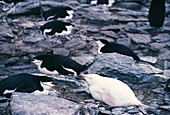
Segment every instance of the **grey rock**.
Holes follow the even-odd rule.
[[[170,47],[170,42],[166,42],[166,46],[169,47]]]
[[[94,58],[94,56],[88,54],[84,55],[86,54],[83,55],[79,57],[72,57],[72,59],[76,61],[82,65],[89,64],[93,62]]]
[[[160,94],[164,94],[165,93],[163,88],[155,88],[157,89],[153,89],[152,92]]]
[[[168,93],[167,92],[164,96],[164,100],[166,104],[170,105],[170,94]]]
[[[130,46],[131,42],[130,38],[120,38],[122,39],[117,39],[117,43],[120,44],[124,45],[128,47]]]
[[[127,23],[127,28],[130,29],[135,29],[136,27],[136,26],[134,22],[131,22]]]
[[[170,51],[167,49],[161,49],[161,50],[158,56],[158,59],[169,60],[170,58],[169,53],[170,55]]]
[[[1,24],[0,28],[1,32],[0,30],[0,41],[11,41],[14,37],[14,36],[10,27],[7,23],[3,22],[0,22],[0,26]]]
[[[53,54],[60,54],[66,56],[68,56],[70,52],[70,51],[65,48],[53,48],[52,51],[53,49]]]
[[[4,97],[1,97],[0,95],[0,114],[3,115],[10,115],[10,107],[9,109],[10,102],[9,104],[10,101],[11,100]]]
[[[170,69],[170,61],[167,61],[167,59],[164,63],[164,69]]]
[[[36,35],[38,36],[24,38],[23,41],[23,42],[28,43],[35,43],[41,41],[45,39],[43,36],[39,35]]]
[[[15,93],[12,95],[12,99],[10,103],[11,107],[11,110],[12,114],[40,114],[57,115],[55,114],[65,115],[69,113],[70,114],[74,114],[76,110],[80,106],[76,103],[72,102],[65,99],[59,98],[55,96],[49,95],[39,95],[24,93]]]
[[[141,34],[127,34],[129,38],[131,38],[133,42],[137,43],[138,44],[147,44],[151,42],[151,39],[149,35]]]
[[[117,34],[115,32],[111,31],[101,31],[101,34],[106,35],[104,36],[110,37],[116,39],[118,38]]]
[[[164,47],[165,47],[165,44],[163,43],[151,43],[150,45],[152,50],[154,51],[158,51]]]
[[[165,105],[167,106],[160,106],[160,108],[170,111],[170,105]]]
[[[133,110],[129,110],[128,113],[131,114],[135,114],[139,112],[139,110],[137,109],[131,109]]]
[[[115,8],[116,6],[119,7],[133,10],[141,10],[145,11],[147,9],[143,7],[139,4],[134,2],[118,2],[113,5]]]
[[[8,16],[24,15],[35,15],[40,14],[40,8],[38,2],[35,0],[31,0],[33,1],[24,2],[20,2],[17,4],[16,4],[15,8],[13,8],[8,12]]]
[[[129,16],[136,17],[142,16],[140,17],[147,17],[148,13],[147,15],[147,12],[138,12],[131,10],[126,10],[128,9],[118,12],[119,16],[120,15],[128,16],[127,15]]]
[[[122,108],[115,108],[113,109],[112,110],[112,114],[117,115],[123,114],[122,113]]]
[[[108,24],[112,22],[114,22],[114,17],[113,17],[108,13],[94,11],[93,9],[89,9],[89,11],[91,12],[87,13],[86,17],[87,23],[90,23],[102,25]]]
[[[157,36],[150,38],[153,40],[157,42],[166,42],[170,40],[170,35],[168,34],[158,34]]]
[[[163,75],[167,77],[170,77],[170,69],[165,70],[163,71]]]
[[[78,49],[84,48],[86,46],[86,42],[83,41],[78,39],[73,39],[69,41],[68,41],[64,44],[65,48],[71,51],[74,51]]]
[[[88,73],[95,73],[107,75],[113,77],[117,77],[121,79],[138,79],[141,77],[137,78],[133,76],[139,76],[146,75],[144,76],[151,74],[162,73],[163,71],[152,66],[148,64],[139,63],[135,63],[135,62],[131,57],[115,53],[103,53],[105,54],[101,54],[97,55],[96,60],[93,64],[88,70]],[[134,82],[139,82],[138,80],[134,80]],[[130,80],[130,82],[133,82],[133,80]],[[130,78],[127,77],[129,76]],[[145,79],[148,77],[144,78]]]
[[[117,30],[117,32],[120,31],[120,30],[125,28],[126,26],[127,25],[123,25],[119,24],[121,25],[111,25],[102,27],[101,30],[111,30],[116,32]]]

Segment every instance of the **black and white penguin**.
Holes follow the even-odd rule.
[[[73,18],[73,14],[74,12],[72,8],[67,6],[57,6],[59,7],[52,8],[46,11],[43,11],[43,18],[46,20],[54,20],[58,19],[58,20],[60,19],[63,20],[61,19],[65,20],[72,19]]]
[[[35,56],[32,62],[36,64],[38,67],[39,71],[45,74],[55,75],[57,74],[68,75],[72,75],[76,76],[80,74],[80,72],[81,72],[88,68],[92,63],[88,65],[82,65],[75,61],[70,58],[67,57],[62,55],[57,54],[54,54],[50,55],[40,55],[36,57]]]
[[[53,78],[48,77],[46,76],[42,76],[34,75],[26,73],[22,73],[18,74],[15,75],[11,76],[10,76],[0,81],[0,96],[5,96],[10,94],[15,91],[15,92],[19,92],[34,93],[40,93],[47,94],[52,86],[55,86],[51,83],[53,82]]]
[[[64,20],[72,19],[74,11],[71,7],[67,6],[60,6],[54,7],[46,11],[43,10],[40,0],[38,1],[39,3],[41,14],[41,15],[44,19],[45,21],[50,20],[54,20],[58,19],[59,21],[59,19]]]
[[[106,41],[108,40],[101,39],[99,39],[96,41],[98,45],[98,52],[99,54],[104,53],[114,53],[114,52],[125,55],[132,57],[134,60],[139,61],[140,61],[140,58],[129,48],[123,45],[111,42]]]
[[[170,80],[169,78],[166,82],[165,89],[165,91],[170,92],[170,88],[169,83],[170,85]]]
[[[71,34],[72,29],[74,25],[70,24],[72,23],[60,21],[58,20],[54,20],[56,21],[52,21],[45,23],[42,27],[41,25],[40,29],[44,35],[67,35]]]
[[[97,0],[97,4],[104,4],[108,5],[109,4],[109,0]]]
[[[164,22],[165,16],[165,0],[152,0],[151,3],[149,11],[148,20],[150,24],[151,27],[156,27],[154,28],[162,27]]]
[[[18,2],[22,2],[26,0],[2,0],[6,3],[14,3],[15,6]]]
[[[94,4],[103,5],[106,4],[104,5],[112,6],[112,4],[116,1],[114,0],[87,0],[86,3],[90,4]]]

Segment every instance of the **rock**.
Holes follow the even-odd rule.
[[[136,79],[134,82],[138,82],[141,81],[141,79],[146,79],[148,76],[146,78],[146,74],[147,75],[159,73],[162,73],[163,71],[152,66],[148,64],[139,63],[135,63],[135,62],[131,57],[115,53],[105,53],[97,55],[96,60],[88,70],[88,73],[94,73],[107,75],[111,77],[115,77],[126,80],[130,80],[130,82],[133,82],[133,80],[131,79]],[[144,75],[145,77],[143,78],[142,77],[139,81],[137,79],[139,79],[134,76],[142,76]]]
[[[93,62],[94,58],[94,56],[86,54],[87,55],[83,55],[80,57],[72,57],[72,59],[76,61],[82,65],[89,64]]]
[[[170,111],[170,105],[165,105],[167,106],[160,106],[161,109],[162,107],[162,109]]]
[[[115,108],[113,109],[112,110],[112,114],[116,115],[121,114],[122,114],[122,108]]]
[[[130,46],[131,42],[130,38],[120,38],[122,39],[117,39],[117,43],[120,44],[124,45],[128,47]]]
[[[164,100],[166,104],[170,105],[170,94],[168,93],[167,92],[164,96]]]
[[[118,2],[114,4],[113,7],[119,7],[133,10],[139,10],[142,11],[140,10],[144,11],[147,9],[145,8],[139,4],[134,2]]]
[[[106,35],[104,36],[110,37],[116,39],[118,38],[117,34],[115,32],[111,31],[101,31],[101,34]]]
[[[136,27],[136,26],[134,22],[131,22],[127,23],[127,28],[130,29],[135,29]]]
[[[35,15],[40,14],[40,8],[38,2],[35,0],[31,0],[33,1],[21,2],[17,3],[15,7],[16,8],[12,8],[8,13],[8,16],[25,15]]]
[[[170,37],[170,35],[168,34],[158,34],[157,36],[150,38],[153,40],[158,43],[159,42],[168,42]]]
[[[111,25],[102,27],[101,30],[111,30],[115,32],[119,32],[120,30],[125,28],[126,26],[127,25],[123,25],[119,24],[121,25]]]
[[[157,88],[152,90],[154,93],[163,94],[165,93],[163,88]]]
[[[64,48],[53,48],[52,51],[53,49],[53,54],[58,54],[62,55],[67,56],[69,55],[70,51]]]
[[[114,22],[114,17],[113,17],[108,13],[94,11],[93,9],[90,9],[88,10],[92,12],[87,13],[86,17],[87,23],[91,23],[100,25],[104,25],[108,24],[112,22]]]
[[[150,45],[152,50],[154,51],[158,51],[164,47],[165,47],[165,44],[163,43],[151,43]]]
[[[151,42],[151,39],[149,35],[141,34],[129,34],[128,32],[127,36],[128,34],[128,37],[132,39],[132,41],[138,44],[147,44]]]
[[[57,115],[55,114],[65,115],[69,113],[70,114],[74,114],[76,110],[77,110],[79,106],[78,104],[71,101],[69,101],[65,99],[59,98],[55,96],[49,95],[38,95],[26,93],[15,93],[12,95],[12,99],[10,103],[11,106],[11,110],[12,114],[42,114]]]
[[[156,63],[157,61],[157,57],[147,56],[143,57],[140,57],[141,60],[153,63]]]
[[[9,115],[10,114],[10,110],[9,108],[10,102],[9,104],[10,100],[10,99],[3,97],[0,96],[0,111],[1,115]]]
[[[166,46],[170,48],[170,42],[166,42]]]
[[[161,49],[162,51],[161,50],[158,56],[158,59],[167,60],[169,60],[170,58],[169,53],[170,55],[170,50],[166,49],[161,48],[163,49]]]
[[[124,9],[126,10],[119,11],[118,14],[121,15],[128,16],[137,17],[135,18],[140,17],[147,17],[148,16],[147,12],[139,12],[141,11],[137,12],[132,10],[130,10]]]
[[[164,69],[170,69],[170,61],[167,61],[167,59],[164,63]]]
[[[41,41],[45,39],[42,35],[36,35],[38,36],[24,38],[23,41],[23,42],[28,43],[35,43]]]
[[[0,22],[0,26],[1,24],[0,28],[1,32],[0,30],[0,41],[7,41],[5,42],[11,41],[14,37],[14,36],[10,27],[7,23],[3,22]]]
[[[85,47],[86,46],[86,42],[82,41],[78,39],[73,39],[71,40],[66,42],[64,45],[65,48],[71,51],[74,51]]]
[[[170,69],[166,69],[168,70],[164,70],[163,73],[164,76],[170,77]]]

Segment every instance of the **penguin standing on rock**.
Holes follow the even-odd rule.
[[[69,75],[73,75],[75,76],[81,74],[79,73],[87,69],[92,63],[88,65],[82,65],[75,61],[65,56],[57,54],[54,54],[50,55],[41,55],[34,57],[33,61],[31,61],[37,65],[40,72],[47,74],[55,75],[56,74]]]
[[[50,19],[54,20],[59,19],[57,20],[61,19],[65,20],[72,19],[73,18],[73,14],[74,12],[72,8],[67,6],[58,6],[60,7],[56,7],[51,9],[47,11],[45,11],[43,12],[43,16],[45,20],[52,20]]]
[[[42,76],[34,75],[26,73],[20,73],[22,74],[18,74],[11,76],[10,76],[0,81],[0,96],[10,96],[12,92],[20,92],[33,93],[37,93],[48,94],[48,93],[52,86],[55,86],[51,83],[53,82],[53,78],[51,78],[46,76]]]
[[[165,16],[165,0],[152,0],[151,3],[149,11],[148,19],[151,27],[156,27],[154,28],[162,27],[164,22]]]
[[[100,39],[96,40],[96,41],[98,45],[98,52],[99,54],[104,53],[114,53],[114,52],[125,55],[132,57],[134,60],[139,61],[140,61],[140,58],[129,48],[123,45],[114,43],[112,42],[108,42],[107,40],[101,39]]]
[[[130,88],[130,87],[121,81],[116,79],[105,77],[99,76],[101,75],[93,74],[81,74],[81,76],[83,76],[89,85],[89,89],[91,94],[94,99],[101,101],[111,106],[129,106],[134,105],[147,107],[151,108],[153,108],[147,105],[142,104],[136,97],[134,93]]]
[[[68,6],[60,6],[54,7],[46,11],[43,10],[40,0],[39,1],[39,3],[41,15],[44,19],[45,21],[50,20],[58,20],[56,19],[60,20],[58,19],[65,20],[72,19],[73,15],[74,12],[72,8]]]
[[[6,3],[14,3],[15,6],[18,2],[22,2],[26,0],[2,0]]]
[[[40,29],[44,35],[67,35],[71,34],[71,33],[73,26],[71,23],[67,22],[60,21],[58,20],[54,20],[56,21],[52,21],[45,23],[42,27],[41,25]]]
[[[98,52],[99,54],[104,53],[117,53],[128,56],[132,57],[133,59],[139,62],[142,62],[147,63],[153,65],[154,61],[153,63],[148,61],[142,60],[129,48],[123,45],[111,42],[106,41],[108,40],[100,39],[95,39],[98,45]]]
[[[114,0],[87,0],[86,3],[91,4],[96,4],[101,5],[106,4],[104,5],[112,6],[112,4],[116,1]]]

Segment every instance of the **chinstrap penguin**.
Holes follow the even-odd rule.
[[[164,22],[165,16],[165,0],[152,0],[150,6],[149,12],[148,19],[149,22],[151,27],[156,27],[154,28],[162,27]]]
[[[45,21],[50,20],[54,20],[59,19],[63,20],[61,19],[65,20],[72,19],[73,15],[74,12],[72,8],[68,6],[60,6],[54,7],[46,11],[43,10],[40,0],[38,1],[39,3],[41,15],[44,19]]]
[[[42,76],[34,75],[26,73],[21,73],[19,74],[15,74],[17,75],[10,76],[0,81],[0,96],[10,96],[14,91],[17,92],[19,92],[34,93],[39,94],[48,94],[50,89],[50,88],[54,86],[53,83],[53,78],[51,78],[46,76]]]
[[[94,99],[101,101],[111,106],[129,106],[131,105],[142,106],[151,108],[153,108],[147,105],[142,104],[136,97],[134,93],[130,88],[130,87],[121,81],[113,78],[103,77],[97,74],[81,74],[81,76],[83,76],[89,85],[89,89],[91,94]]]
[[[113,52],[117,53],[129,56],[133,58],[134,60],[139,61],[140,61],[140,58],[129,48],[123,45],[111,42],[106,41],[108,40],[100,39],[96,39],[98,40],[95,39],[97,43],[98,45],[98,52],[99,54],[104,53],[115,53]]]
[[[80,72],[81,72],[87,69],[92,63],[87,65],[82,65],[75,61],[70,58],[67,57],[62,55],[56,54],[53,54],[49,55],[41,55],[34,57],[33,61],[32,62],[36,64],[38,67],[39,71],[45,74],[54,75],[58,74],[67,75],[72,75],[76,76],[80,74]]]
[[[105,5],[112,6],[112,4],[116,1],[114,0],[87,0],[86,3],[88,4],[92,4]]]
[[[2,0],[6,3],[14,3],[15,6],[17,3],[25,1],[26,0]]]
[[[72,31],[74,25],[70,24],[72,23],[60,21],[58,20],[54,20],[56,21],[52,21],[45,23],[42,27],[41,25],[40,29],[44,35],[67,35],[71,34],[71,30]]]

